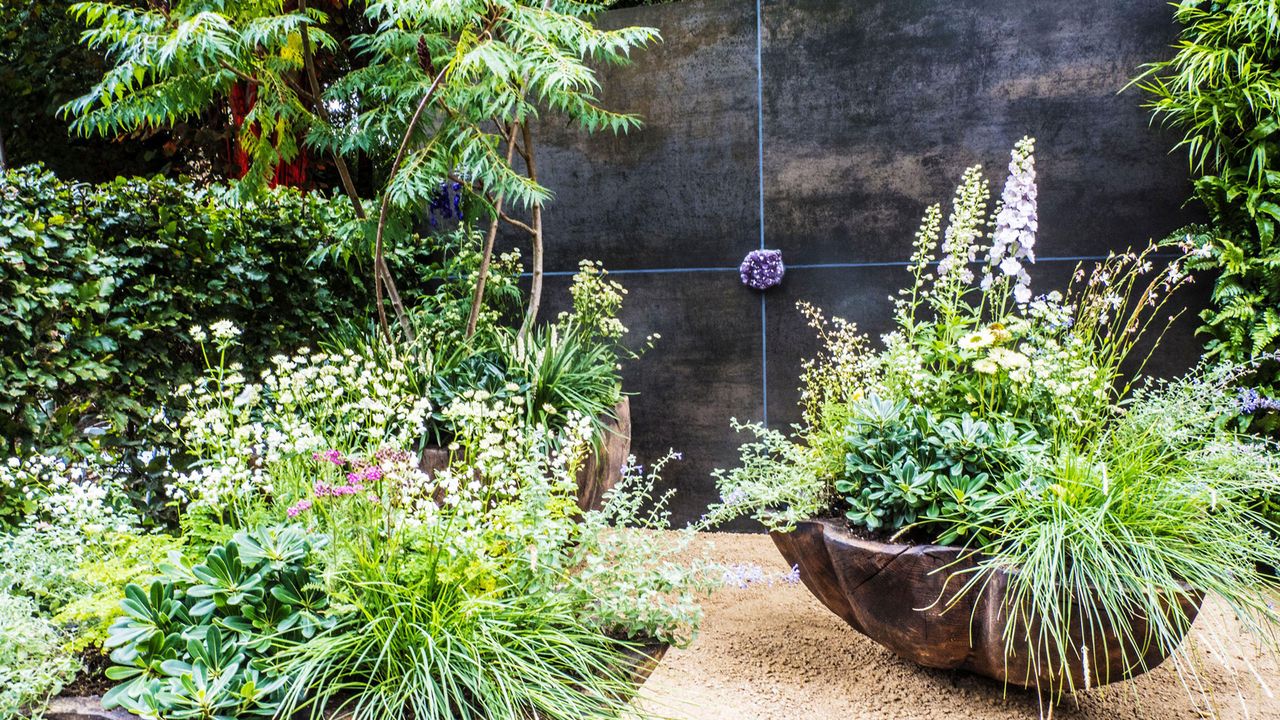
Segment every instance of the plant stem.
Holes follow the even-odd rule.
[[[408,339],[412,340],[414,335],[395,283],[384,258],[375,252],[374,265],[374,287],[380,327],[389,339],[389,329],[382,297],[382,289],[385,287],[397,318]],[[302,23],[300,30],[304,64],[317,115],[327,124],[332,124],[330,115],[323,102],[307,24]],[[351,200],[356,217],[362,221],[368,219],[348,167],[339,151],[335,149],[332,155],[344,191]],[[305,14],[307,9],[306,0],[298,0],[298,12]]]
[[[468,340],[473,336],[477,328],[479,312],[482,306],[484,293],[499,223],[503,215],[502,211],[504,202],[504,198],[500,196],[493,201],[494,215],[487,232],[472,303],[469,314],[465,336]],[[517,123],[512,123],[508,128],[506,135],[509,139],[506,160],[509,167],[513,159],[516,141],[515,134]]]
[[[540,201],[535,201],[532,206],[533,226],[534,231],[533,236],[532,277],[529,306],[521,331],[522,335],[531,331],[536,321],[541,299],[543,280],[543,239],[542,206]],[[526,162],[527,174],[531,182],[537,184],[537,174],[535,160],[535,154],[531,132],[527,122],[521,126],[523,141],[523,149],[522,154]]]
[[[437,75],[418,104],[407,126],[396,156],[391,166],[381,199],[378,223],[376,228],[374,257],[375,271],[390,273],[386,269],[384,254],[385,242],[385,228],[389,216],[390,196],[390,188],[400,168],[406,154],[414,132],[426,108],[434,96],[450,66],[446,66]],[[391,339],[379,298],[379,309],[381,326],[386,338]],[[401,326],[411,338],[412,330],[407,317],[401,317]]]

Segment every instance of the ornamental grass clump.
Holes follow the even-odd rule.
[[[1144,377],[1142,368],[1179,312],[1169,310],[1171,294],[1190,280],[1183,260],[1145,251],[1119,253],[1076,271],[1066,289],[1037,295],[1029,287],[1038,226],[1032,140],[1024,139],[1014,148],[1008,181],[993,213],[980,167],[965,172],[944,230],[940,205],[927,209],[909,268],[912,281],[895,299],[894,327],[877,350],[852,325],[802,303],[801,309],[824,342],[819,356],[803,365],[802,423],[791,438],[760,426],[745,425],[757,438],[743,446],[741,467],[716,473],[723,501],[709,513],[716,521],[749,514],[774,531],[789,532],[802,520],[837,515],[855,532],[887,542],[950,544],[964,548],[946,590],[928,610],[944,612],[965,598],[999,588],[1005,657],[1029,658],[1029,677],[1007,680],[1041,689],[1052,698],[1117,679],[1089,662],[1101,648],[1085,646],[1098,637],[1129,675],[1146,670],[1146,658],[1172,656],[1180,671],[1197,672],[1183,640],[1193,619],[1179,607],[1198,607],[1204,596],[1217,597],[1255,634],[1268,642],[1279,618],[1271,600],[1280,583],[1257,569],[1280,560],[1261,502],[1280,486],[1280,457],[1272,443],[1236,431],[1254,363],[1198,368],[1179,380],[1159,381]]]

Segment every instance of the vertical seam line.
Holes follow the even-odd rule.
[[[765,188],[764,183],[763,86],[762,37],[762,0],[756,0],[756,19],[757,121],[759,242],[759,249],[765,249]],[[761,332],[761,382],[763,423],[768,426],[768,376],[767,299],[766,294],[762,292],[760,298]]]

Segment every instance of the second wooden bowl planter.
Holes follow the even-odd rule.
[[[606,432],[600,447],[591,449],[577,473],[578,491],[578,505],[584,512],[601,509],[604,494],[620,482],[623,468],[630,454],[632,428],[630,414],[629,398],[625,396],[615,405],[612,417],[601,417]],[[420,460],[421,469],[430,473],[449,467],[450,453],[448,449],[431,445],[423,450]]]
[[[799,523],[793,532],[770,534],[787,562],[798,567],[801,581],[824,605],[858,631],[903,658],[931,668],[965,670],[1016,686],[1047,689],[1064,687],[1065,672],[1070,674],[1073,687],[1081,689],[1131,678],[1158,666],[1166,657],[1153,640],[1142,647],[1123,647],[1114,628],[1100,627],[1070,633],[1073,646],[1084,650],[1068,651],[1069,667],[1060,668],[1049,662],[1033,663],[1025,647],[1006,654],[1005,630],[1009,620],[1004,601],[1009,574],[999,571],[987,583],[955,598],[979,561],[955,546],[888,544],[855,536],[842,519],[816,519]],[[1199,612],[1202,596],[1180,597],[1178,608],[1169,608],[1186,616],[1188,628]],[[1146,618],[1130,617],[1131,637],[1149,637]],[[1024,628],[1014,628],[1015,637],[1025,637]]]
[[[633,649],[627,649],[622,652],[622,659],[630,681],[638,691],[656,669],[667,652],[670,648],[669,644],[656,641],[644,642]]]

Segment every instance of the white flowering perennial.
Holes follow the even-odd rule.
[[[943,238],[941,259],[939,263],[936,291],[944,294],[950,292],[959,293],[973,281],[974,277],[969,265],[976,262],[983,234],[981,228],[986,224],[989,193],[988,181],[982,176],[982,166],[975,166],[966,170],[957,193]]]
[[[270,468],[328,448],[339,447],[372,452],[387,447],[409,447],[424,432],[431,406],[428,398],[407,391],[408,369],[400,360],[385,362],[347,350],[331,356],[301,348],[293,356],[277,355],[258,383],[247,381],[238,364],[212,366],[196,383],[178,387],[177,394],[189,407],[178,423],[179,435],[190,450],[203,460],[192,471],[173,474],[167,488],[171,498],[195,507],[222,508],[242,498],[270,496],[278,491]],[[209,328],[215,338],[233,346],[240,331],[224,321]]]
[[[570,321],[577,322],[582,329],[605,339],[619,340],[629,331],[617,317],[627,291],[621,284],[608,279],[602,262],[584,259],[579,262],[579,272],[574,275],[570,289],[573,305],[573,313],[563,312],[558,316],[559,323],[566,324]]]
[[[1030,278],[1023,263],[1035,263],[1034,247],[1038,228],[1036,176],[1034,158],[1034,139],[1025,136],[1014,147],[1007,180],[1003,190],[1000,207],[997,213],[981,287],[987,291],[999,277],[1012,281],[1014,298],[1018,303],[1025,304],[1031,300]]]
[[[21,504],[21,523],[33,526],[53,525],[76,528],[88,534],[96,534],[106,531],[127,532],[136,525],[137,518],[128,512],[116,509],[111,500],[120,483],[109,470],[87,460],[71,462],[53,456],[37,454],[23,458],[9,457],[0,466],[0,492],[4,497],[17,499]]]

